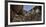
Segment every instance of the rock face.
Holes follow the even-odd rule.
[[[28,11],[30,12],[23,11],[23,5],[11,5],[10,12],[10,21],[13,22],[20,22],[31,21],[41,21],[41,6],[36,6],[32,9]],[[24,13],[25,12],[27,13]]]
[[[22,11],[23,12],[22,10],[23,6],[21,5],[11,5],[10,8],[10,19],[11,23],[14,19],[15,22],[14,18],[15,19],[17,15],[21,15],[22,14],[23,15]]]
[[[32,20],[33,21],[40,21],[41,19],[41,6],[35,6],[32,10],[32,12],[33,16],[31,17],[33,17]]]

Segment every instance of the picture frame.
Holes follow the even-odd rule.
[[[13,26],[17,26],[28,25],[36,25],[45,24],[45,3],[41,2],[26,2],[22,1],[24,2],[20,1],[6,1],[8,2],[4,2],[6,3],[5,6],[5,25]],[[12,23],[10,21],[10,16],[9,18],[10,14],[9,15],[10,11],[9,8],[10,10],[10,5],[33,5],[38,6],[38,5],[42,7],[42,21],[40,23],[39,20],[36,24],[36,22],[20,22],[22,23],[18,22]],[[38,22],[39,22],[39,23],[38,24]],[[16,24],[15,25],[15,23],[16,23]]]

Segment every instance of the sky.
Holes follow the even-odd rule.
[[[25,5],[24,4],[23,9],[27,11],[31,10],[33,6],[31,5]]]

